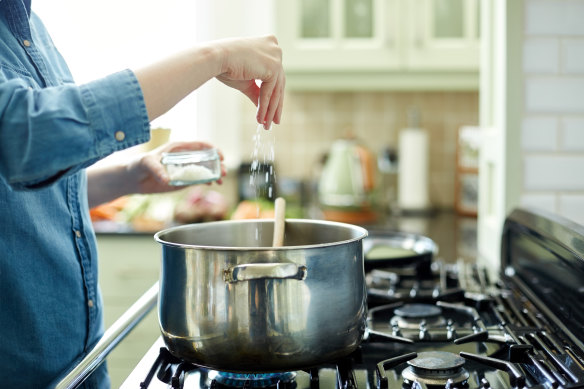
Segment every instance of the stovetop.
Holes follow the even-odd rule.
[[[183,362],[170,354],[160,338],[151,348],[125,382],[122,388],[226,388],[242,386],[248,388],[271,387],[286,388],[504,388],[584,388],[584,320],[578,321],[583,313],[584,275],[584,230],[563,220],[558,221],[546,215],[517,211],[509,217],[505,226],[502,250],[502,273],[500,279],[490,280],[486,269],[461,261],[450,265],[434,258],[433,262],[372,270],[366,274],[368,293],[368,323],[363,341],[357,350],[344,358],[303,370],[265,375],[218,372]]]

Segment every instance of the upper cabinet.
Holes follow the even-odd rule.
[[[475,0],[407,0],[402,3],[405,8],[406,31],[407,32],[404,57],[406,60],[404,65],[411,69],[425,69],[455,71],[478,71],[479,63],[479,3]]]
[[[277,27],[279,31],[278,36],[284,51],[285,66],[291,71],[339,71],[356,70],[360,71],[394,69],[399,66],[398,17],[397,2],[384,0],[300,0],[298,1],[277,1]]]
[[[478,89],[479,43],[479,0],[299,0],[295,1],[276,1],[276,23],[279,41],[284,51],[284,63],[287,74],[287,86],[292,89],[321,90],[466,90]]]

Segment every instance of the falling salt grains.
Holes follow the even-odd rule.
[[[261,124],[256,127],[256,132],[253,137],[254,147],[251,157],[250,178],[250,185],[254,190],[255,197],[258,198],[266,197],[267,190],[267,198],[270,199],[273,197],[273,190],[272,186],[276,178],[273,167],[273,163],[275,159],[275,134],[273,130],[266,131]],[[258,178],[264,167],[269,168],[265,172],[264,180],[267,185],[262,185],[258,183]],[[274,179],[270,181],[270,175]],[[258,207],[258,215],[259,213],[259,205]]]
[[[251,157],[250,178],[250,185],[253,189],[254,194],[256,199],[266,198],[273,199],[273,185],[276,180],[275,172],[273,168],[273,163],[275,159],[275,134],[273,130],[266,131],[261,124],[256,127],[256,132],[252,138],[254,145]],[[260,173],[265,170],[265,186],[260,183],[261,178]],[[260,215],[260,205],[258,201],[256,207],[257,215],[258,219]],[[260,232],[256,226],[256,240],[260,241]],[[265,165],[267,168],[269,164],[269,169],[262,169]],[[270,176],[273,178],[271,181]]]

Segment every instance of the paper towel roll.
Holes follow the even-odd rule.
[[[398,206],[400,210],[407,211],[426,211],[430,209],[429,193],[428,189],[429,175],[429,150],[428,137],[426,131],[421,128],[406,128],[401,130],[399,137],[399,153],[398,200]]]

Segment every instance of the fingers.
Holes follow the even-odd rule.
[[[280,87],[279,91],[280,96],[277,107],[275,112],[274,121],[276,124],[280,124],[283,106],[284,97],[285,79],[284,73],[281,74]]]
[[[146,155],[141,161],[144,168],[144,173],[145,177],[142,179],[146,179],[148,176],[151,176],[159,183],[166,186],[169,182],[170,178],[167,173],[163,166],[158,159],[151,155]]]
[[[283,104],[285,79],[283,72],[278,74],[275,81],[262,82],[260,89],[260,95],[257,116],[258,123],[262,124],[267,131],[271,126],[272,122],[278,124],[280,123]]]
[[[266,130],[270,128],[271,121],[269,121],[268,115],[267,117],[270,100],[272,96],[274,85],[274,83],[268,82],[262,82],[260,89],[260,95],[258,103],[258,108],[256,118],[257,122],[263,125]]]
[[[249,86],[243,90],[241,91],[255,104],[253,105],[259,106],[260,93],[260,89],[254,80],[250,81],[249,82]]]

